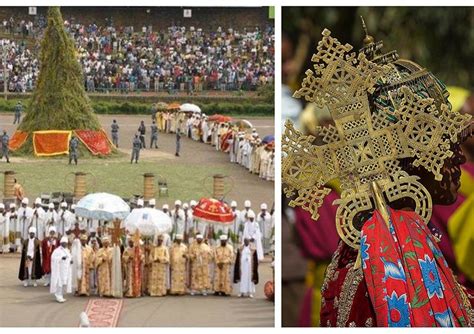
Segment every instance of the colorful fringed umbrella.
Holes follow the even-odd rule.
[[[213,198],[202,198],[193,210],[193,215],[195,218],[208,223],[215,224],[220,224],[229,225],[233,223],[234,217],[231,208],[225,203],[220,201]]]
[[[221,123],[230,122],[232,121],[232,119],[231,117],[219,114],[216,114],[209,117],[208,118],[209,121]]]

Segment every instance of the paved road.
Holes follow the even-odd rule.
[[[265,300],[263,293],[263,283],[271,279],[272,275],[269,260],[260,265],[260,283],[257,287],[257,293],[254,299],[233,297],[195,296],[146,297],[135,299],[124,299],[124,304],[118,323],[118,327],[170,327],[174,326],[187,327],[209,326],[216,327],[272,327],[274,323],[274,303]],[[37,288],[29,287],[25,289],[17,278],[19,259],[19,255],[0,255],[0,327],[77,327],[79,323],[79,315],[86,307],[89,298],[81,297],[66,296],[67,302],[63,304],[55,302],[53,295],[49,294],[49,290],[40,284]]]

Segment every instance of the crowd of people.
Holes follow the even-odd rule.
[[[245,201],[243,211],[238,210],[236,201],[231,201],[234,220],[230,225],[213,225],[194,218],[193,211],[198,202],[183,203],[177,199],[172,210],[165,203],[161,210],[170,216],[173,227],[170,232],[149,237],[144,237],[137,234],[132,235],[110,222],[84,219],[76,215],[74,206],[62,201],[57,209],[53,203],[45,204],[38,197],[30,208],[28,198],[23,198],[19,208],[12,202],[6,211],[4,204],[0,202],[1,253],[18,252],[22,254],[18,276],[25,286],[37,286],[39,280],[43,278],[45,287],[51,285],[51,293],[54,293],[58,302],[65,302],[63,292],[74,292],[78,295],[92,295],[121,297],[160,296],[168,294],[209,294],[231,295],[233,290],[231,282],[239,283],[240,296],[252,296],[255,292],[255,285],[258,281],[258,262],[273,251],[274,228],[273,213],[268,211],[266,203],[262,203],[260,212],[256,215],[252,209],[250,201]],[[151,198],[146,207],[155,208],[155,200]],[[139,198],[136,209],[143,208],[145,203]],[[118,268],[115,261],[119,258],[122,263]],[[112,261],[115,252],[116,260]]]
[[[197,113],[174,112],[168,111],[157,111],[154,120],[159,131],[166,133],[175,133],[187,136],[189,138],[207,144],[212,145],[216,150],[229,154],[229,158],[230,162],[239,164],[246,168],[251,173],[259,175],[259,177],[265,180],[274,181],[275,167],[275,144],[274,139],[268,140],[260,137],[255,128],[252,128],[250,123],[244,124],[241,122],[231,122],[228,118],[214,119],[203,114]]]
[[[239,30],[219,27],[213,31],[206,31],[198,27],[171,26],[165,31],[153,32],[147,24],[136,30],[133,26],[123,27],[114,26],[112,21],[108,20],[104,27],[93,24],[85,25],[75,21],[65,20],[64,27],[74,40],[77,50],[78,59],[84,71],[85,89],[90,92],[104,92],[117,91],[125,93],[141,90],[150,91],[166,91],[172,94],[178,91],[193,92],[205,90],[254,90],[259,86],[274,82],[274,28],[270,27]],[[2,48],[7,49],[8,89],[14,92],[32,91],[39,73],[38,44],[33,51],[27,48],[25,42],[13,38],[0,40]],[[40,41],[45,27],[45,20],[38,20],[34,23],[26,21],[20,22],[22,35],[35,35]],[[19,30],[10,27],[16,24],[4,19],[3,30],[13,34]]]

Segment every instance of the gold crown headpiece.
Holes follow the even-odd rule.
[[[418,181],[419,177],[407,173],[399,166],[399,158],[414,158],[413,165],[423,167],[434,174],[436,180],[442,180],[441,169],[446,158],[452,156],[451,143],[458,142],[458,135],[468,126],[469,116],[452,111],[439,81],[430,73],[412,62],[404,60],[370,61],[362,50],[357,56],[349,44],[342,45],[326,28],[312,58],[314,70],[307,70],[301,88],[295,92],[294,97],[303,98],[321,108],[328,108],[336,126],[318,127],[315,136],[304,135],[295,129],[291,121],[286,122],[282,142],[282,178],[286,186],[284,190],[286,196],[291,197],[290,206],[300,206],[311,213],[313,219],[318,220],[318,210],[330,189],[324,185],[335,178],[340,180],[342,189],[341,198],[332,203],[337,205],[336,222],[337,231],[342,240],[352,247],[357,248],[360,240],[360,230],[353,224],[357,213],[375,209],[375,200],[370,185],[375,181],[389,203],[408,196],[415,202],[415,210],[427,223],[431,216],[432,205],[431,196],[425,187]]]

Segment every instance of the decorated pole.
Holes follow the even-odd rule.
[[[224,182],[225,176],[221,174],[217,174],[213,176],[214,183],[213,184],[213,196],[215,199],[222,200],[224,197],[224,190],[225,186]]]
[[[15,176],[15,172],[13,171],[5,171],[4,174],[4,197],[6,198],[10,198],[14,197],[14,190]]]
[[[145,201],[147,201],[153,198],[154,198],[155,192],[155,177],[153,173],[146,173],[142,176],[144,176],[144,192],[143,196]]]
[[[74,197],[78,200],[85,196],[86,194],[86,176],[87,174],[83,172],[77,172],[75,173],[74,192]]]

